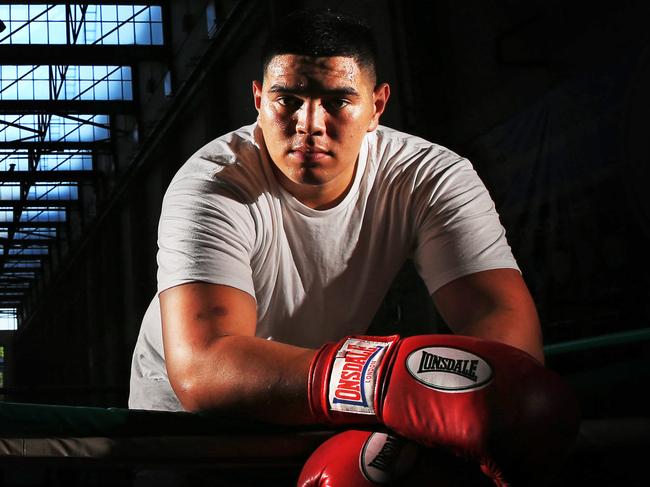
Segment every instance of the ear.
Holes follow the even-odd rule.
[[[254,99],[254,103],[255,107],[258,112],[260,111],[261,104],[262,90],[262,82],[258,80],[254,80],[252,84],[253,95]]]
[[[374,89],[373,95],[374,113],[369,125],[367,131],[370,132],[376,129],[379,123],[380,116],[381,116],[385,109],[390,95],[390,86],[386,83],[381,83]]]

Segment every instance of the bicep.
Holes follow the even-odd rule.
[[[444,285],[432,294],[436,306],[451,328],[455,331],[474,320],[479,316],[490,310],[497,308],[509,308],[527,310],[534,306],[526,286],[519,272],[513,269],[495,269],[486,271],[469,274],[454,280]]]
[[[160,293],[160,301],[164,349],[168,372],[171,379],[175,372],[191,366],[192,361],[200,358],[202,352],[207,351],[219,337],[237,335],[254,336],[256,328],[256,303],[251,295],[234,287],[197,282],[172,287]]]
[[[468,276],[489,269],[518,268],[506,238],[506,232],[500,221],[493,202],[487,190],[469,162],[464,159],[446,168],[436,185],[436,179],[420,188],[417,194],[417,212],[415,220],[415,246],[413,256],[418,272],[431,292],[442,287],[459,276]]]

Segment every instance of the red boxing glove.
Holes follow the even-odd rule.
[[[391,433],[350,430],[334,436],[322,444],[309,458],[303,468],[298,481],[298,487],[365,487],[381,485],[407,486],[466,487],[470,486],[475,487],[488,486],[493,483],[482,474],[476,463],[463,460],[437,449],[425,449],[414,443]]]
[[[442,447],[457,455],[477,461],[485,473],[499,486],[514,484],[533,485],[551,472],[573,443],[578,428],[579,418],[575,397],[559,376],[544,367],[527,353],[504,344],[456,335],[423,335],[400,340],[398,336],[384,337],[348,337],[335,344],[328,344],[321,348],[311,365],[309,397],[312,412],[316,418],[336,424],[380,422],[400,435],[429,447]]]
[[[364,487],[389,484],[398,485],[421,485],[422,478],[412,478],[411,472],[416,462],[419,448],[416,444],[391,434],[376,432],[351,430],[336,435],[324,442],[310,457],[303,468],[298,481],[298,487]]]

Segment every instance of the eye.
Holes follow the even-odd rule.
[[[279,96],[276,100],[280,105],[289,109],[294,110],[299,109],[302,104],[302,100],[298,98],[291,96]]]
[[[349,100],[341,98],[335,98],[324,101],[324,105],[328,111],[337,111],[342,109],[351,103]]]

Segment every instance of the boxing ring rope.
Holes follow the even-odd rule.
[[[236,419],[218,418],[205,414],[133,410],[118,408],[106,408],[6,403],[0,402],[0,462],[9,458],[52,458],[56,457],[75,458],[100,458],[107,461],[156,463],[174,461],[212,462],[218,459],[229,461],[288,463],[301,461],[332,433],[309,427],[284,427]]]
[[[604,347],[608,346],[621,345],[642,342],[640,341],[650,340],[650,328],[639,329],[591,337],[548,345],[544,347],[544,352],[547,357]]]

